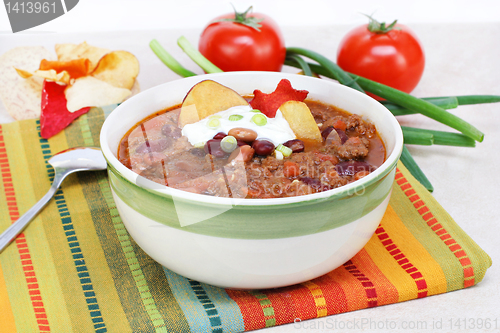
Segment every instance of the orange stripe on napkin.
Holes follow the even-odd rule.
[[[397,244],[395,244],[386,231],[381,225],[376,229],[375,233],[385,248],[391,255],[406,273],[409,274],[414,281],[417,289],[417,298],[427,297],[427,283],[423,275],[419,272],[418,268],[414,266],[412,262],[410,262],[406,255],[399,249]]]
[[[463,267],[464,275],[464,288],[465,288],[475,285],[474,270],[471,261],[465,251],[439,222],[426,204],[421,198],[399,169],[398,168],[395,178],[397,183],[417,210],[427,225],[440,237],[450,250],[459,260]]]
[[[50,328],[36,274],[31,258],[30,251],[24,233],[20,233],[15,240],[15,243],[19,253],[19,257],[27,286],[30,299],[36,318],[39,331],[46,332],[50,331]],[[13,224],[20,216],[17,203],[17,200],[14,188],[10,166],[5,145],[2,126],[0,124],[0,170],[4,191],[5,198],[8,205],[8,213]]]

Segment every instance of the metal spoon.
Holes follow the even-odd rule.
[[[0,253],[4,250],[41,210],[50,200],[56,192],[65,178],[72,173],[80,171],[106,170],[107,166],[106,161],[100,149],[93,147],[80,147],[66,150],[60,152],[51,157],[48,162],[54,169],[55,173],[53,183],[48,192],[29,210],[0,235]]]

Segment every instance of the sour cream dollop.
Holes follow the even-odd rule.
[[[220,112],[203,119],[195,123],[185,125],[182,130],[182,135],[188,138],[188,140],[193,146],[202,145],[214,137],[217,133],[222,132],[227,134],[230,129],[235,128],[245,128],[254,130],[258,134],[257,139],[266,139],[270,141],[276,146],[285,142],[297,138],[279,109],[274,118],[270,118],[261,113],[253,112],[251,106],[236,106]],[[251,120],[257,113],[267,118],[267,123],[262,126],[257,125]],[[233,115],[240,115],[242,118],[236,121],[228,119]],[[218,123],[218,127],[208,126],[214,123]],[[220,122],[212,121],[217,118]],[[234,118],[241,118],[239,117],[231,117]]]

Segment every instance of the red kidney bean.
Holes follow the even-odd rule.
[[[237,146],[240,147],[245,145],[249,145],[248,143],[241,140],[237,140]]]
[[[218,133],[215,135],[214,135],[213,139],[217,139],[220,140],[227,136],[228,135],[222,132],[220,132]]]
[[[329,146],[331,145],[338,146],[342,145],[342,142],[340,137],[336,130],[332,129],[333,130],[330,130],[328,135],[326,136],[325,141],[325,145]]]
[[[135,150],[135,153],[138,154],[143,154],[149,152],[150,150],[146,142],[144,142],[138,146]]]
[[[318,191],[325,191],[330,189],[330,186],[324,184],[323,185],[319,179],[307,177],[302,177],[304,178],[300,178],[300,181],[310,186]]]
[[[208,140],[205,145],[204,148],[205,153],[210,154],[211,154],[212,150],[220,148],[220,139],[210,139],[212,140]]]
[[[291,149],[293,153],[297,153],[305,151],[304,150],[305,146],[303,141],[299,139],[295,139],[285,142],[283,145]]]
[[[228,154],[221,149],[217,149],[212,151],[212,155],[216,158],[223,158],[227,156]]]
[[[165,160],[165,155],[157,152],[153,152],[149,154],[145,154],[143,158],[144,163],[150,166],[153,166],[161,164],[161,162],[164,158]]]
[[[274,144],[271,142],[267,140],[263,139],[258,139],[260,140],[255,140],[252,145],[252,147],[257,155],[261,155],[264,156],[272,154],[275,148]]]
[[[171,146],[172,142],[171,139],[167,138],[163,138],[158,140],[152,141],[150,141],[150,146],[152,151],[155,152],[159,152],[164,150],[170,146]]]
[[[334,128],[332,127],[334,126],[329,126],[321,132],[321,134],[322,136],[324,142],[328,136]]]
[[[346,162],[341,162],[334,166],[337,172],[340,176],[352,176],[361,171],[373,172],[376,168],[364,161],[344,161]]]
[[[210,141],[209,139],[205,145],[204,149],[207,154],[211,154],[213,156],[217,158],[221,158],[226,156],[228,154],[227,153],[223,151],[220,145],[221,140],[219,139],[211,139]]]
[[[170,124],[166,124],[162,126],[161,132],[164,136],[176,139],[180,138],[182,136],[182,132],[180,128],[179,128],[174,125]]]
[[[339,136],[341,140],[342,145],[343,144],[348,140],[348,136],[346,134],[344,130],[340,129],[335,128],[335,129]]]
[[[190,150],[190,153],[193,155],[200,157],[202,157],[206,155],[206,151],[205,153],[204,149],[198,148],[194,148]]]
[[[170,139],[168,138],[163,138],[161,139],[144,142],[137,147],[135,151],[135,152],[139,154],[143,154],[149,152],[160,152],[164,150],[169,147],[172,143]]]

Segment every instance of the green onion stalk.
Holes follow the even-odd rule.
[[[316,52],[302,48],[291,47],[287,49],[287,54],[284,65],[300,68],[304,74],[311,77],[315,74],[322,75],[336,80],[340,83],[364,93],[370,92],[387,100],[380,102],[396,116],[419,113],[453,128],[462,133],[455,133],[422,129],[402,126],[405,144],[401,158],[402,162],[417,180],[427,189],[432,192],[434,188],[408,151],[406,144],[431,145],[445,145],[467,147],[474,147],[476,141],[481,142],[485,135],[476,128],[462,119],[446,111],[462,105],[500,102],[500,96],[494,95],[475,95],[453,96],[418,98],[377,82],[344,71],[336,64],[327,58]],[[197,75],[195,73],[185,68],[178,62],[161,46],[157,40],[153,39],[150,43],[151,49],[166,66],[179,75],[185,77]],[[178,44],[189,57],[207,73],[219,73],[223,71],[213,64],[191,45],[185,37],[181,36],[178,40]],[[301,57],[308,58],[318,63],[309,63]]]
[[[219,73],[223,71],[212,63],[205,57],[195,48],[191,45],[189,41],[182,35],[177,41],[178,44],[185,53],[197,64],[207,73]]]
[[[156,39],[153,39],[149,44],[151,49],[162,62],[170,69],[177,74],[183,77],[196,76],[197,74],[185,68],[173,57],[166,51]]]
[[[403,146],[402,154],[400,160],[414,177],[430,192],[433,192],[434,188],[428,179],[418,165],[409,152],[406,146]]]
[[[476,141],[460,133],[455,133],[442,131],[423,129],[404,126],[401,126],[403,132],[404,138],[406,144],[420,144],[427,145],[431,144],[464,147],[475,147]]]
[[[428,97],[420,98],[439,107],[446,110],[451,109],[457,108],[459,104],[456,96],[450,96],[446,97]],[[382,104],[396,116],[415,114],[417,113],[417,111],[411,110],[394,103],[387,101],[380,101],[381,105]]]
[[[477,141],[481,142],[484,138],[484,134],[473,126],[462,119],[450,113],[438,106],[426,100],[417,98],[413,96],[393,88],[365,78],[349,73],[348,75],[361,87],[367,91],[383,98],[393,103],[436,120],[457,130]],[[305,56],[312,55],[310,58],[318,62],[318,64],[308,64],[312,71],[318,74],[335,79],[336,78],[324,65],[331,66],[332,61],[326,58],[319,59],[315,55],[315,53],[309,54],[308,50],[304,51],[302,50],[300,54]],[[291,61],[285,61],[285,64],[297,67],[297,64]],[[296,48],[288,48],[288,54],[295,53]]]

